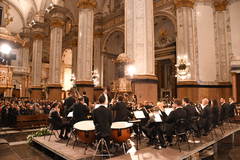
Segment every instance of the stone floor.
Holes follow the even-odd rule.
[[[6,139],[11,143],[7,144],[0,141],[0,160],[59,160],[63,159],[58,156],[50,151],[41,146],[37,144],[30,145],[26,143],[26,135],[32,132],[21,132],[19,133],[15,133],[0,135],[0,138]],[[218,142],[217,147],[217,152],[212,159],[221,160],[240,160],[240,132],[235,133],[235,140],[233,145],[232,142],[232,137],[228,136],[222,140]],[[130,159],[146,160],[151,159],[160,159],[162,160],[164,156],[170,157],[171,156],[175,156],[169,159],[176,159],[180,154],[176,147],[159,150],[156,150],[151,147],[147,147],[146,143],[143,140],[139,152],[145,154],[136,154],[132,156],[125,156],[115,157],[115,159],[125,160]],[[78,155],[82,155],[82,151],[75,148],[75,150]],[[187,152],[187,147],[183,145],[183,152]],[[208,135],[207,139],[209,140],[212,138]],[[72,150],[72,146],[69,146],[69,149]],[[50,140],[54,142],[54,137]],[[16,143],[14,142],[25,142],[25,143]],[[92,152],[91,148],[88,153]],[[64,141],[62,145],[65,145]],[[170,149],[173,152],[169,152]]]

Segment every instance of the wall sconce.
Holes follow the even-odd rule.
[[[190,78],[191,74],[190,73],[190,62],[189,64],[187,56],[182,56],[184,57],[177,57],[177,64],[175,65],[176,69],[176,74],[175,76],[181,80],[184,80]]]
[[[92,71],[92,80],[95,86],[98,86],[100,82],[99,81],[99,74],[97,70],[93,70],[95,71]]]

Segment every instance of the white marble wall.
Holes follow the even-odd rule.
[[[208,82],[212,82],[216,81],[216,77],[217,73],[216,68],[216,63],[215,44],[214,23],[213,8],[210,4],[206,4],[198,3],[200,4],[196,4],[196,18],[197,32],[198,52],[198,59],[199,67],[198,65],[199,73],[199,81]]]
[[[136,74],[139,75],[145,75],[143,74],[153,75],[155,74],[154,67],[154,34],[153,11],[153,0],[125,0],[125,46],[126,52],[129,56],[131,58],[134,60],[134,65],[136,69]]]
[[[240,67],[240,33],[239,35],[240,29],[240,1],[238,0],[234,0],[236,1],[232,1],[229,6],[230,21],[231,37],[232,54],[231,65],[233,67]],[[240,70],[236,70],[233,72],[240,72]]]

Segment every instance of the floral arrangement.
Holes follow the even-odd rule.
[[[35,137],[39,137],[47,135],[50,135],[51,134],[51,130],[50,132],[48,128],[41,128],[41,129],[32,134],[28,135],[27,137],[27,141],[28,143],[32,143],[33,138]]]

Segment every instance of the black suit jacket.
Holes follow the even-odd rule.
[[[210,129],[210,128],[212,124],[212,113],[210,105],[205,106],[201,111],[200,116],[200,122],[202,129],[203,127],[206,132]]]
[[[67,106],[67,108],[71,107],[75,102],[75,99],[71,96],[69,97],[67,97],[64,102],[64,106]]]
[[[77,104],[74,104],[72,108],[73,108],[73,116],[70,122],[72,125],[77,122],[85,120],[87,120],[87,116],[89,113],[89,109],[86,105],[79,103],[75,103]]]
[[[230,108],[228,103],[225,103],[221,105],[221,113],[220,117],[222,121],[228,118],[229,116],[229,110]]]
[[[212,109],[212,120],[214,125],[217,125],[218,124],[220,115],[219,108],[218,106],[213,106]]]
[[[112,116],[111,111],[107,108],[103,106],[102,106],[98,107],[99,108],[93,110],[92,114],[93,118],[93,120],[95,127],[96,133],[98,137],[107,137],[111,136],[111,132]]]
[[[128,121],[128,118],[130,114],[129,109],[128,111],[126,103],[122,102],[117,102],[112,108],[113,111],[116,111],[116,116],[114,120],[115,121]]]
[[[196,111],[195,107],[190,105],[187,105],[183,108],[186,110],[187,114],[187,121],[191,121],[193,117],[197,117],[198,116],[198,112]]]
[[[178,108],[176,109],[170,113],[168,117],[166,119],[167,124],[166,125],[166,131],[167,133],[171,132],[175,130],[178,132],[181,132],[186,130],[187,126],[187,121],[186,123],[187,117],[187,113],[185,109],[181,108]],[[185,123],[180,125],[178,123],[180,119],[186,120],[185,121]]]
[[[171,123],[176,124],[179,119],[185,119],[186,121],[187,117],[187,113],[185,109],[181,108],[177,108],[177,109],[172,111],[169,115],[166,120],[167,123]]]
[[[59,113],[56,111],[52,111],[51,113],[50,111],[49,119],[50,117],[50,122],[54,130],[55,129],[61,129],[61,128],[63,124],[62,120]]]
[[[89,98],[85,95],[84,97],[83,95],[84,101],[84,103],[86,103],[88,107],[89,105]]]
[[[229,107],[229,117],[234,117],[235,116],[236,104],[235,103],[231,103]]]

